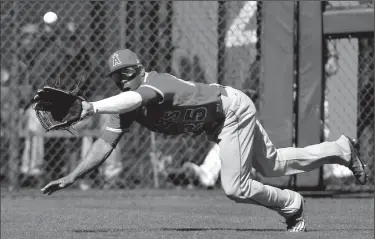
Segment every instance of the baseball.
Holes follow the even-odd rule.
[[[45,13],[45,14],[43,18],[44,22],[48,24],[52,24],[56,22],[58,18],[59,17],[55,14],[57,13],[52,12],[49,12]]]

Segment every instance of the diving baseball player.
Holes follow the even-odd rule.
[[[357,155],[352,140],[344,135],[332,142],[325,142],[303,148],[275,148],[263,127],[255,117],[256,109],[250,98],[240,91],[228,86],[203,84],[184,81],[166,73],[146,72],[137,55],[128,49],[113,52],[108,61],[110,70],[109,76],[123,92],[117,95],[101,100],[93,102],[83,101],[81,118],[96,114],[113,114],[102,135],[92,146],[80,163],[71,173],[64,177],[48,184],[41,191],[48,195],[71,185],[78,179],[94,169],[104,162],[116,146],[122,136],[135,121],[152,131],[170,135],[189,133],[197,134],[206,133],[213,142],[218,144],[221,163],[221,181],[223,189],[228,198],[238,203],[254,204],[268,208],[276,212],[286,219],[287,230],[297,232],[306,230],[306,225],[304,217],[304,198],[297,192],[266,185],[254,180],[250,177],[253,166],[261,175],[272,177],[297,174],[316,169],[325,164],[337,163],[348,167],[353,173],[359,183],[364,184],[367,178],[364,165]]]

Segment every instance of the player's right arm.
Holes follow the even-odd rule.
[[[102,164],[108,157],[112,152],[114,148],[106,142],[101,138],[100,138],[94,142],[88,152],[75,169],[71,173],[64,177],[57,180],[51,182],[44,187],[41,191],[45,194],[50,195],[56,191],[66,188],[72,185],[76,180],[90,172]]]
[[[109,156],[117,145],[124,133],[129,131],[129,128],[135,118],[137,113],[136,110],[128,113],[119,115],[111,115],[111,116],[102,134],[98,140],[94,143],[87,154],[80,163],[70,174],[74,181],[82,177],[96,168],[102,164]]]
[[[68,175],[64,177],[57,180],[51,182],[42,189],[42,193],[50,195],[54,192],[70,186],[78,179],[84,176],[88,173],[100,166],[109,156],[118,143],[122,136],[128,129],[134,120],[136,113],[135,111],[126,114],[118,115],[112,115],[100,138],[94,142],[88,152],[75,169]]]

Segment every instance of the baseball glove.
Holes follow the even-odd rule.
[[[33,105],[33,108],[36,112],[36,114],[41,124],[47,131],[58,130],[62,129],[70,131],[69,128],[76,123],[82,120],[81,118],[82,108],[82,101],[86,101],[79,93],[78,87],[73,91],[67,91],[62,89],[55,86],[44,86],[43,88],[38,90],[32,101]]]

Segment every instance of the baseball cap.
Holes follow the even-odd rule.
[[[128,49],[122,49],[124,50],[119,50],[115,52],[109,57],[108,61],[108,65],[110,70],[108,74],[106,75],[108,76],[115,71],[122,68],[135,65],[140,64],[140,60],[139,59],[135,53]]]

